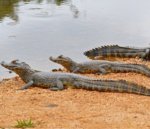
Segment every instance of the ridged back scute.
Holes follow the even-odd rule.
[[[88,51],[84,52],[84,55],[90,58],[94,59],[96,57],[134,57],[139,56],[139,57],[147,52],[145,52],[145,49],[142,49],[130,47],[123,47],[116,45],[105,45],[107,46],[103,46],[92,49]],[[149,51],[148,51],[147,58],[149,58],[150,56]],[[143,59],[145,57],[144,55]],[[147,49],[147,51],[148,50],[150,49]]]
[[[121,47],[117,45],[107,45],[103,46],[95,48],[92,49],[84,52],[84,55],[89,57],[93,57],[103,55],[107,55],[108,53],[117,52],[117,50],[122,49],[126,49],[123,47]]]

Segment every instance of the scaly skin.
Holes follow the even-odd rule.
[[[21,90],[26,89],[32,86],[33,85],[41,87],[49,88],[52,90],[63,90],[67,85],[67,87],[70,86],[74,88],[80,88],[89,90],[104,91],[123,92],[138,94],[143,95],[150,96],[150,89],[147,88],[142,86],[136,85],[136,84],[121,80],[117,81],[109,80],[96,80],[83,76],[75,74],[69,73],[64,73],[42,72],[31,69],[31,67],[27,64],[24,62],[20,62],[17,60],[15,60],[9,63],[2,62],[1,65],[6,68],[13,71],[18,74],[25,83],[27,83],[26,85],[21,88]]]
[[[53,57],[49,57],[50,60],[56,63],[60,64],[66,68],[69,72],[78,73],[89,73],[106,74],[112,72],[134,72],[142,74],[147,76],[150,77],[150,70],[147,66],[138,64],[129,64],[117,62],[114,62],[102,60],[92,60],[87,62],[79,63],[76,62],[71,59],[71,58],[61,55],[55,58]]]
[[[100,59],[111,58],[115,57],[124,58],[133,58],[137,57],[141,58],[145,60],[150,60],[150,48],[145,48],[139,49],[135,48],[123,47],[116,45],[107,45],[109,46],[104,46],[89,50],[85,52],[84,51],[84,55],[91,59],[95,60]]]

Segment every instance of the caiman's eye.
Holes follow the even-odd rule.
[[[26,65],[28,65],[24,62],[21,62],[21,64]]]
[[[18,60],[14,60],[11,62],[15,64],[20,60],[17,59]]]
[[[62,58],[63,56],[64,55],[60,55],[59,57],[58,55],[58,58]]]

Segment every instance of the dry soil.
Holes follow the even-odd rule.
[[[95,91],[89,91],[78,89],[68,89],[61,91],[51,91],[47,89],[37,88],[39,87],[33,87],[29,89],[22,91],[16,90],[21,87],[25,83],[18,77],[14,78],[6,80],[3,80],[0,84],[0,128],[11,128],[15,125],[17,120],[24,120],[31,119],[35,125],[35,128],[63,129],[150,129],[150,97],[146,96],[132,94],[122,93],[99,92]],[[120,79],[124,79],[128,81],[134,82],[144,86],[150,88],[150,79],[142,75],[134,73],[112,73],[108,75],[85,75],[88,76],[103,79],[112,79],[116,80]],[[150,63],[146,62],[136,59],[125,60],[130,63],[136,63],[145,64],[150,67]]]

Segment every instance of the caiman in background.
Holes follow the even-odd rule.
[[[54,62],[62,65],[67,71],[75,73],[90,74],[101,74],[116,73],[123,72],[121,73],[130,72],[139,73],[144,75],[150,77],[150,68],[145,65],[139,64],[132,64],[120,62],[115,61],[97,60],[92,60],[85,62],[83,62],[79,63],[75,61],[68,57],[66,57],[62,55],[61,55],[57,57],[49,57],[50,60]]]
[[[150,48],[140,48],[124,47],[116,45],[106,45],[108,46],[103,46],[89,50],[85,52],[84,51],[84,55],[91,59],[95,60],[100,59],[106,59],[111,58],[109,59],[117,57],[118,58],[133,58],[137,57],[142,59],[145,60],[150,60]]]

